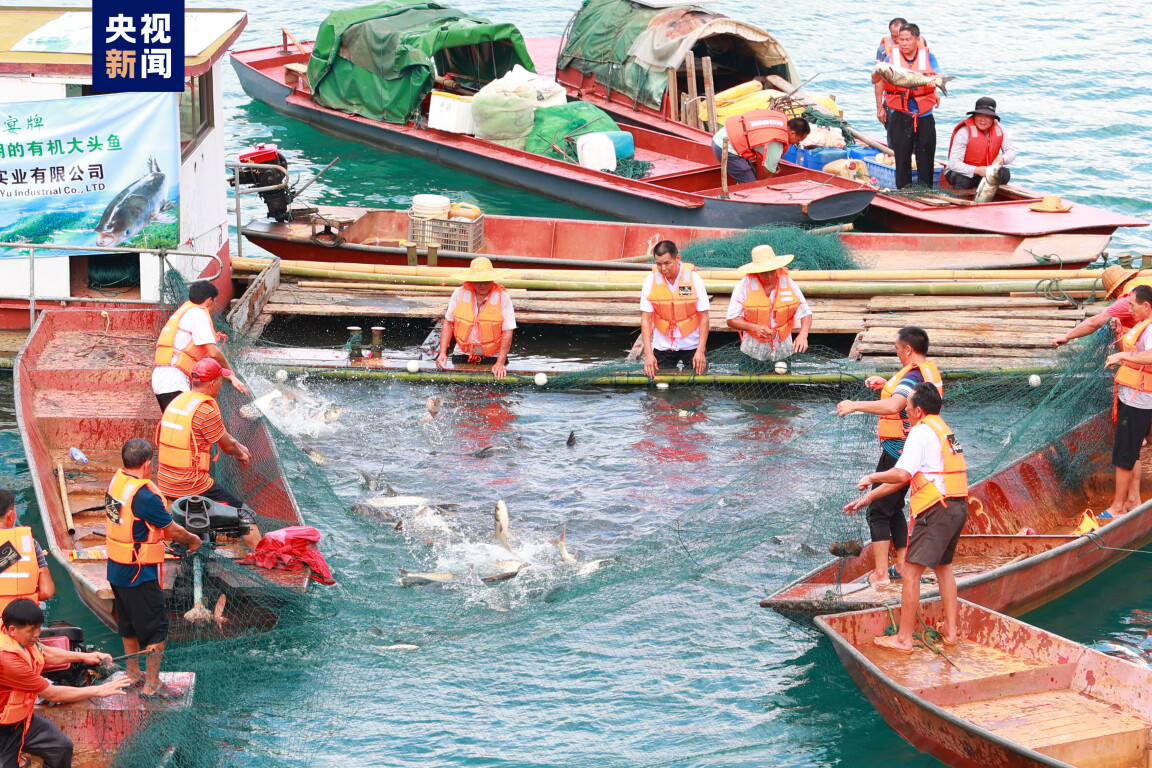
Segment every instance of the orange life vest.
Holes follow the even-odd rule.
[[[773,141],[780,141],[786,149],[789,144],[788,116],[779,110],[759,109],[728,118],[725,123],[729,144],[735,152],[754,164],[762,159],[754,148],[766,145]]]
[[[165,555],[163,543],[165,536],[163,531],[144,520],[148,533],[143,542],[134,540],[134,524],[136,520],[132,507],[134,497],[141,487],[147,487],[164,502],[164,495],[151,481],[134,477],[119,469],[114,476],[106,493],[105,504],[107,518],[106,545],[109,561],[130,565],[163,564]]]
[[[200,404],[213,399],[207,395],[190,391],[181,393],[169,403],[157,428],[158,464],[175,469],[184,469],[195,468],[202,474],[208,473],[211,463],[210,451],[211,445],[198,445],[193,434],[193,417]]]
[[[899,48],[891,35],[886,35],[882,37],[881,44],[884,49],[884,56],[887,60],[891,55],[893,50]],[[921,37],[918,40],[918,48],[927,48],[927,43],[925,38]]]
[[[188,300],[171,316],[163,328],[158,338],[154,360],[154,365],[160,367],[169,366],[176,367],[190,377],[196,363],[205,357],[206,351],[204,347],[190,342],[187,346],[179,350],[175,349],[175,340],[181,319],[185,313],[194,308],[205,309]],[[210,312],[208,312],[209,321],[214,333],[215,331]]]
[[[669,339],[676,338],[675,332],[679,331],[679,338],[686,338],[700,327],[700,317],[697,307],[699,298],[695,291],[692,277],[695,271],[695,265],[684,262],[681,266],[676,293],[670,290],[658,267],[652,268],[653,276],[652,286],[647,298],[653,307],[653,321],[656,329]]]
[[[911,478],[909,505],[913,517],[929,509],[938,503],[943,504],[946,498],[967,498],[968,490],[966,463],[962,448],[949,427],[939,415],[928,415],[920,423],[929,426],[936,434],[940,440],[943,466],[943,480],[946,491],[942,494],[934,482],[921,471],[917,471]]]
[[[1129,387],[1139,392],[1152,392],[1152,365],[1140,365],[1125,361],[1118,365],[1115,376],[1115,385]],[[1152,322],[1152,317],[1137,324],[1121,337],[1119,344],[1122,352],[1136,352],[1139,339]]]
[[[923,115],[933,110],[938,103],[935,85],[930,85],[913,88],[904,88],[896,86],[886,80],[882,80],[885,96],[885,104],[891,109],[910,114]],[[930,53],[927,47],[920,47],[910,67],[898,48],[893,49],[888,58],[890,64],[919,72],[925,75],[935,75],[930,60]],[[909,107],[909,98],[915,98],[918,112],[913,114]]]
[[[903,368],[886,382],[881,391],[880,400],[893,396],[896,388],[905,375],[914,369],[919,370],[925,382],[935,385],[942,396],[943,390],[942,377],[937,366],[928,360],[921,363],[911,363]],[[878,433],[881,441],[892,439],[902,439],[906,437],[910,428],[905,418],[899,414],[880,415],[878,426]]]
[[[497,284],[493,285],[484,306],[477,313],[475,287],[470,281],[462,284],[463,292],[453,312],[454,332],[456,342],[463,352],[471,356],[480,354],[469,340],[471,336],[473,325],[478,324],[481,350],[484,356],[492,357],[499,354],[503,330],[502,298],[506,288]]]
[[[26,598],[38,602],[39,566],[32,532],[29,527],[16,527],[9,529],[0,529],[0,544],[9,543],[19,555],[19,559],[0,573],[0,611],[15,599]]]
[[[995,120],[987,135],[976,127],[975,118],[971,116],[956,125],[953,131],[949,147],[949,157],[957,134],[967,127],[969,138],[963,162],[977,167],[990,165],[999,155],[1003,143],[1004,135],[1003,129]]]
[[[31,719],[38,694],[36,693],[0,687],[0,725],[10,725],[24,722]],[[24,648],[5,632],[0,631],[0,651],[7,651],[29,656],[32,669],[35,675],[39,676],[46,665],[40,647]]]
[[[754,324],[769,326],[777,331],[772,341],[787,339],[793,329],[795,316],[801,304],[801,300],[785,268],[781,268],[777,273],[777,283],[771,298],[766,294],[760,281],[755,275],[749,276],[750,285],[744,305],[745,315],[744,319]]]

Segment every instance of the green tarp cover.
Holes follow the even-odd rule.
[[[423,100],[433,88],[437,65],[481,84],[497,78],[517,64],[535,71],[519,31],[513,24],[495,24],[436,3],[383,0],[369,6],[331,12],[320,26],[307,71],[314,99],[323,106],[385,122],[403,123],[416,115]],[[486,43],[494,44],[454,53],[446,50]]]
[[[666,72],[652,72],[638,63],[629,53],[635,41],[647,30],[652,19],[665,10],[632,3],[627,0],[585,0],[570,24],[566,41],[558,59],[557,68],[562,70],[575,62],[576,69],[587,74],[595,74],[597,83],[608,85],[613,91],[621,91],[649,107],[660,108],[667,85]]]
[[[533,128],[527,139],[526,151],[571,162],[577,162],[576,139],[583,134],[618,130],[618,124],[602,109],[586,102],[571,102],[564,105],[536,109]]]

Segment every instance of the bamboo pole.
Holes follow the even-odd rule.
[[[673,122],[679,122],[679,115],[680,99],[679,95],[676,68],[670,67],[667,70],[668,83],[667,90],[669,109],[669,119]]]
[[[71,536],[75,536],[75,526],[66,487],[65,473],[61,462],[56,462],[56,468],[58,479],[59,491],[68,534]]]
[[[728,197],[728,163],[730,148],[729,142],[727,136],[723,140],[722,144],[721,171],[721,187],[723,196]]]
[[[715,93],[712,68],[712,61],[710,56],[706,56],[702,58],[702,68],[704,81],[705,101],[707,111],[708,125],[707,130],[714,135],[718,130],[715,97]]]

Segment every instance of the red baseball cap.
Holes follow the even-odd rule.
[[[203,383],[210,382],[221,376],[225,377],[229,377],[234,374],[231,370],[223,368],[215,359],[209,358],[205,358],[196,363],[192,371],[191,380]]]

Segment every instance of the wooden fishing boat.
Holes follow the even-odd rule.
[[[161,415],[150,386],[155,337],[168,315],[164,309],[54,310],[43,312],[16,362],[14,381],[16,415],[50,552],[66,572],[84,603],[109,627],[116,628],[111,590],[106,577],[104,499],[112,474],[121,467],[120,452],[125,440],[141,437],[154,443],[156,425]],[[218,543],[206,572],[205,596],[214,603],[220,593],[226,596],[223,631],[233,633],[268,627],[276,622],[275,602],[257,597],[280,589],[303,593],[309,581],[310,571],[262,570],[234,562],[246,554],[238,541]],[[254,510],[264,530],[303,524],[296,501],[280,469],[275,446],[265,424],[236,418],[225,399],[220,402],[229,431],[258,458],[246,470],[234,473],[233,489]],[[188,594],[189,569],[183,559],[170,559],[163,569],[165,593],[169,595],[173,637],[195,631],[182,616],[192,605],[182,605],[178,596]],[[90,461],[80,465],[68,455],[71,447],[79,447]]]
[[[636,126],[620,126],[634,137],[636,160],[652,163],[651,175],[639,180],[590,169],[564,161],[510,148],[466,134],[435,130],[415,121],[395,124],[325,107],[314,99],[303,71],[311,57],[313,42],[300,42],[291,50],[285,44],[234,52],[231,61],[245,93],[279,112],[332,135],[387,150],[399,151],[622,220],[701,227],[744,228],[761,224],[815,225],[850,221],[864,212],[876,191],[856,181],[789,164],[773,179],[723,186],[719,162],[707,144]]]
[[[1152,722],[1152,670],[1112,657],[964,600],[960,602],[958,644],[942,648],[947,658],[920,647],[909,655],[877,648],[871,641],[885,632],[890,620],[887,610],[878,609],[818,617],[815,624],[829,637],[843,666],[890,727],[914,747],[955,768],[1029,768],[1039,766],[1070,768],[1144,768],[1150,762],[1149,733]],[[922,619],[930,625],[944,618],[939,600],[921,604]]]
[[[1094,465],[1096,471],[1078,487],[1070,487],[1061,480],[1073,461],[1091,461],[1101,448],[1101,435],[1111,434],[1107,412],[1087,419],[1057,442],[1032,453],[970,489],[970,513],[953,562],[959,596],[989,609],[1018,616],[1062,595],[1128,555],[1123,549],[1136,549],[1152,541],[1152,500],[1109,522],[1088,536],[1077,533],[1085,509],[1103,510],[1111,500],[1112,466],[1102,462]],[[800,623],[810,623],[814,616],[900,604],[900,581],[874,587],[865,582],[874,565],[872,545],[868,542],[859,555],[831,562],[816,568],[764,599],[760,604]],[[922,591],[925,599],[938,595],[938,589],[925,584]]]
[[[725,237],[738,231],[730,229],[489,215],[483,215],[481,247],[462,249],[440,247],[436,264],[449,267],[465,267],[476,254],[489,255],[498,268],[551,267],[642,269],[651,267],[628,262],[643,258],[653,242],[667,238],[683,246],[690,241]],[[933,235],[860,232],[845,232],[838,234],[849,254],[861,265],[880,270],[917,269],[1081,268],[1096,260],[1111,241],[1108,235],[1057,235],[1042,237],[995,235]],[[295,210],[289,222],[268,218],[248,222],[240,231],[252,243],[286,260],[403,265],[410,263],[403,243],[410,238],[408,213],[401,210],[322,206]],[[418,254],[420,263],[427,262],[426,248]],[[455,223],[455,227],[469,227],[468,223]]]

